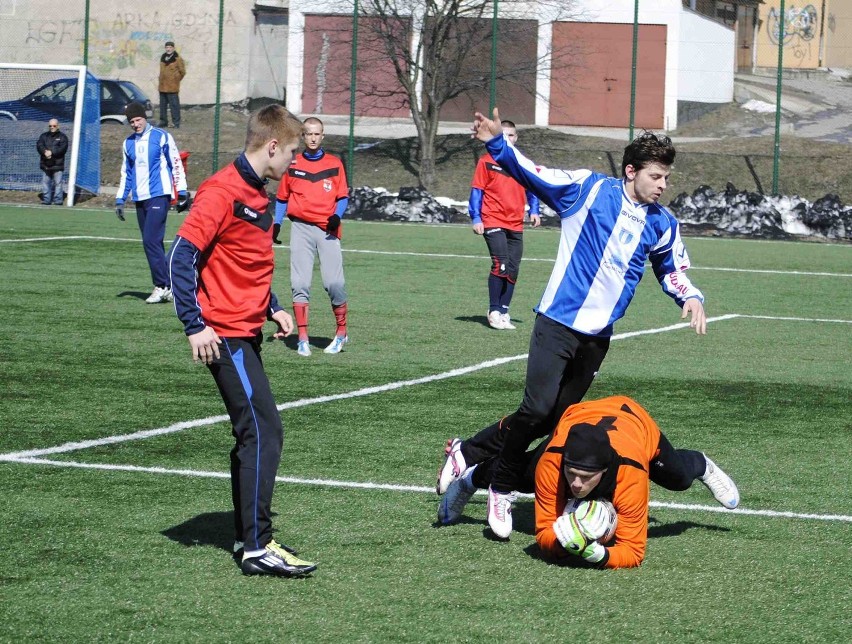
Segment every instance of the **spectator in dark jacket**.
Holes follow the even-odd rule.
[[[59,128],[59,123],[57,119],[50,119],[48,126],[48,130],[40,135],[36,146],[40,156],[40,168],[43,172],[42,205],[62,205],[63,199],[63,184],[64,160],[68,147],[68,138]]]

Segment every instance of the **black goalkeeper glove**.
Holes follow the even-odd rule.
[[[327,223],[326,229],[328,233],[334,233],[340,228],[341,219],[339,215],[335,214],[328,218]]]
[[[176,210],[179,213],[183,212],[189,209],[192,204],[192,200],[186,192],[179,192],[177,201]]]
[[[117,217],[120,221],[125,221],[124,210],[124,204],[116,204],[115,209],[115,213]]]

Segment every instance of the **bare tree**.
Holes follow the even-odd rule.
[[[398,87],[374,88],[369,95],[372,101],[409,109],[415,126],[419,143],[415,155],[420,185],[430,191],[435,182],[436,138],[442,110],[452,105],[459,114],[459,105],[467,103],[485,111],[488,107],[491,77],[492,20],[495,3],[491,0],[361,0],[360,7],[364,20],[359,22],[358,67],[366,70],[378,60],[391,62]],[[542,51],[538,45],[540,25],[569,17],[572,0],[530,2],[503,0],[498,3],[500,16],[497,45],[505,63],[496,67],[497,86],[507,90],[520,87],[534,104],[537,77],[555,63],[551,50]],[[512,48],[526,47],[526,55],[512,60]],[[472,109],[467,111],[465,119],[472,118]]]

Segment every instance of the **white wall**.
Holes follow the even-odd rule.
[[[680,39],[678,44],[680,48],[680,63],[678,72],[679,88],[678,96],[679,100],[713,103],[725,103],[733,100],[736,47],[734,30],[714,22],[700,15],[684,10],[681,20]]]

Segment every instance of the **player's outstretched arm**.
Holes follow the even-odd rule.
[[[191,335],[187,336],[192,350],[193,361],[197,363],[212,364],[213,360],[220,358],[219,346],[221,340],[213,329],[209,326],[198,332]]]
[[[473,126],[471,127],[472,133],[471,138],[475,138],[481,141],[486,142],[503,132],[501,122],[499,115],[498,108],[494,107],[492,117],[494,118],[489,119],[479,112],[475,112]]]
[[[683,306],[681,319],[686,319],[687,315],[691,316],[690,323],[690,327],[695,329],[696,333],[700,335],[706,334],[706,314],[702,302],[697,298],[693,297],[686,300]]]

